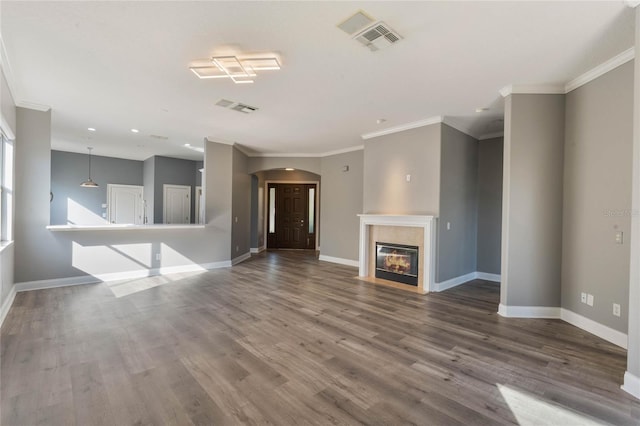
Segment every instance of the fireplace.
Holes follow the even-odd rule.
[[[419,247],[380,242],[376,242],[376,260],[375,277],[389,280],[414,286],[418,286],[418,259]]]

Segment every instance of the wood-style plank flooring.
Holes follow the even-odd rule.
[[[619,389],[626,366],[626,351],[559,320],[506,319],[497,315],[499,285],[478,280],[442,293],[422,296],[355,280],[357,269],[319,261],[313,253],[283,251],[260,254],[234,268],[105,284],[98,284],[19,293],[1,331],[1,425],[98,425],[351,424],[481,425],[486,424],[640,424],[640,402]]]

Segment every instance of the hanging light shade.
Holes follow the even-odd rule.
[[[92,147],[88,147],[89,153],[89,176],[87,180],[81,183],[81,186],[83,187],[96,188],[100,186],[92,180],[91,175],[91,152],[93,148]]]

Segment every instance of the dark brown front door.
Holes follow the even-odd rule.
[[[269,208],[268,241],[268,248],[295,249],[315,249],[315,210],[316,184],[269,184],[268,191],[269,197],[268,204]]]

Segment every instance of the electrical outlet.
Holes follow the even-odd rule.
[[[447,222],[447,230],[450,230],[451,228],[451,223],[449,222]]]
[[[235,219],[235,223],[238,223],[238,218],[236,215]]]
[[[591,294],[587,294],[587,305],[592,306],[594,305],[594,296]]]
[[[235,249],[236,252],[239,252],[239,246],[237,245]]]
[[[618,244],[623,244],[624,242],[623,236],[623,232],[621,231],[617,231],[615,234],[615,243]]]
[[[408,174],[406,176],[406,182],[410,182],[411,180],[411,176],[412,175]]]
[[[587,301],[587,293],[583,292],[581,294],[581,303],[585,303],[586,305]]]
[[[160,261],[161,259],[161,253],[156,253],[156,257],[155,255],[156,261]]]
[[[621,309],[620,304],[614,303],[613,304],[613,315],[619,317],[621,316]]]

